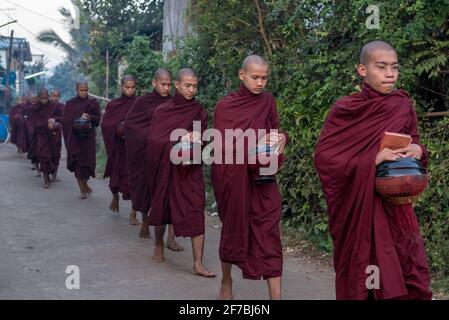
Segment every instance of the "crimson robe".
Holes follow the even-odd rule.
[[[40,169],[45,174],[51,174],[55,172],[57,168],[57,164],[54,160],[58,158],[56,152],[58,151],[52,136],[57,133],[48,128],[48,120],[56,116],[61,116],[56,109],[56,105],[52,103],[48,103],[44,105],[40,103],[36,109],[35,109],[33,117],[35,141],[36,141],[36,153]]]
[[[37,144],[35,132],[34,127],[34,115],[36,110],[39,106],[39,103],[34,105],[33,104],[29,104],[26,108],[25,115],[26,120],[25,121],[25,125],[27,134],[28,148],[28,152],[27,157],[31,162],[31,163],[36,165],[38,164],[37,151]]]
[[[56,123],[60,124],[61,125],[61,129],[53,131],[51,136],[52,142],[52,154],[53,158],[52,161],[55,165],[57,170],[59,166],[61,157],[62,144],[62,119],[64,111],[64,104],[58,103],[53,103],[54,106],[53,111],[52,118],[54,118]]]
[[[17,144],[18,148],[20,148],[23,153],[27,153],[29,149],[29,145],[28,132],[26,124],[26,118],[30,107],[29,104],[24,104],[20,110],[19,108],[18,116],[16,117],[17,133]]]
[[[10,131],[11,135],[10,142],[16,145],[17,145],[18,139],[18,130],[19,132],[18,122],[17,118],[18,118],[23,107],[21,104],[18,104],[12,108],[9,113]]]
[[[68,170],[74,173],[77,179],[87,180],[91,177],[95,177],[96,159],[96,130],[95,128],[99,126],[101,118],[100,108],[97,100],[88,98],[83,99],[78,96],[66,102],[62,122],[64,139],[67,151],[67,166]],[[90,117],[90,123],[93,125],[87,137],[83,139],[78,137],[73,130],[74,122],[77,118],[80,118],[83,113],[87,113]]]
[[[412,135],[414,144],[419,144],[416,112],[408,95],[399,89],[385,96],[366,85],[361,92],[338,100],[332,108],[326,120],[316,147],[315,164],[327,202],[329,218],[329,227],[334,245],[334,265],[336,272],[336,291],[337,299],[368,299],[368,291],[366,281],[368,277],[367,267],[371,265],[378,266],[380,273],[380,289],[375,289],[370,294],[376,299],[430,299],[432,295],[429,289],[430,276],[424,246],[412,205],[396,205],[386,202],[375,192],[376,158],[384,132],[393,132]],[[426,148],[421,145],[423,152],[422,163],[427,166],[428,154]]]
[[[172,99],[158,107],[154,113],[150,129],[148,147],[148,159],[149,181],[151,196],[151,207],[149,215],[149,224],[155,226],[172,223],[176,237],[194,237],[204,234],[205,228],[205,189],[202,164],[194,164],[186,166],[173,164],[170,160],[170,152],[175,143],[170,141],[170,135],[174,129],[184,129],[190,132],[193,128],[193,121],[201,121],[201,130],[204,131],[207,125],[207,114],[203,107],[195,100],[186,100],[177,91]]]
[[[107,155],[107,162],[104,175],[104,178],[110,178],[109,185],[111,192],[115,194],[121,192],[124,200],[130,200],[129,179],[129,172],[127,160],[127,155],[125,137],[117,135],[117,130],[120,124],[125,120],[126,116],[137,97],[131,97],[121,96],[123,97],[113,100],[108,103],[101,125],[102,133]]]
[[[147,214],[150,208],[150,196],[148,176],[148,166],[147,168],[148,159],[147,150],[150,127],[155,109],[163,103],[171,99],[171,96],[163,97],[155,91],[137,98],[130,110],[125,121],[125,131],[126,147],[129,170],[131,199],[133,209],[142,213]]]
[[[219,216],[223,224],[221,234],[219,250],[221,261],[234,264],[241,268],[244,278],[257,280],[262,278],[267,279],[282,276],[283,259],[279,225],[281,216],[282,206],[280,193],[276,183],[262,184],[256,184],[253,171],[258,166],[250,165],[245,155],[245,164],[221,164],[213,163],[212,168],[212,179]],[[258,130],[265,129],[268,134],[270,129],[279,129],[279,119],[274,98],[271,94],[264,92],[258,95],[254,95],[242,84],[240,90],[224,97],[217,104],[214,117],[214,129],[218,129],[224,138],[226,129]],[[235,158],[236,152],[235,147],[230,150]],[[279,156],[279,160],[282,165],[283,156]],[[214,153],[221,152],[214,149]]]

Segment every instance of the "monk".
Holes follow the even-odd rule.
[[[52,160],[56,167],[54,173],[50,175],[51,182],[58,182],[59,180],[57,174],[60,162],[61,157],[62,143],[62,117],[64,110],[64,104],[60,103],[61,95],[60,91],[54,88],[51,92],[50,100],[53,105],[54,103],[54,113],[53,118],[55,121],[56,126],[60,126],[60,128],[53,130],[52,137],[53,142],[52,143],[54,150],[53,154],[54,158]]]
[[[149,238],[150,234],[148,220],[147,216],[150,209],[151,198],[149,188],[147,158],[148,156],[148,138],[154,112],[158,106],[171,99],[170,93],[172,80],[171,73],[165,69],[158,69],[153,76],[152,84],[154,88],[152,92],[137,98],[134,104],[129,112],[125,121],[125,135],[130,177],[130,189],[132,206],[133,210],[138,211],[142,213],[142,224],[139,236],[142,238]],[[167,241],[167,248],[173,251],[183,251],[184,248],[176,243],[172,226],[170,224]]]
[[[192,70],[187,68],[179,70],[175,83],[176,91],[172,99],[158,107],[154,113],[150,129],[148,147],[148,164],[151,199],[151,207],[149,215],[149,224],[155,227],[156,244],[152,261],[159,263],[164,262],[164,246],[163,237],[166,224],[172,224],[174,229],[175,237],[191,237],[193,253],[193,274],[205,277],[215,277],[215,274],[206,269],[202,261],[204,248],[205,218],[205,190],[202,164],[180,165],[173,164],[170,157],[172,148],[177,143],[171,140],[171,132],[177,129],[185,129],[187,133],[182,138],[192,142],[193,136],[193,121],[200,121],[202,127],[198,130],[205,130],[207,123],[207,114],[203,107],[195,100],[198,86],[198,78]],[[196,136],[201,133],[196,130]]]
[[[20,129],[18,121],[21,112],[22,112],[25,99],[24,97],[19,97],[17,100],[17,104],[10,110],[9,115],[11,131],[11,135],[10,142],[18,147],[18,154],[22,153],[21,149],[19,146],[18,141],[19,131]]]
[[[76,87],[77,96],[66,102],[62,121],[64,141],[67,149],[67,167],[70,172],[73,172],[78,183],[80,191],[80,199],[87,199],[87,195],[92,193],[92,189],[88,186],[88,181],[91,177],[95,177],[96,159],[96,132],[95,128],[99,126],[101,118],[100,109],[99,105],[96,99],[89,99],[89,88],[87,82],[77,82]],[[88,120],[91,126],[86,137],[82,136],[74,130],[74,124],[77,119]]]
[[[39,167],[39,163],[37,155],[37,150],[36,137],[34,127],[34,116],[35,112],[39,105],[39,96],[37,92],[33,91],[30,94],[30,104],[26,107],[24,116],[26,120],[25,121],[25,125],[27,134],[28,146],[28,153],[27,157],[31,162],[32,165],[30,170],[37,171],[36,177],[41,177],[41,172]]]
[[[17,129],[17,146],[20,151],[20,153],[24,154],[28,152],[29,145],[26,124],[26,114],[29,103],[29,99],[28,96],[24,96],[22,100],[22,104],[20,109],[18,109],[18,112],[15,118],[15,122]]]
[[[36,153],[39,164],[40,171],[42,172],[44,179],[44,188],[48,190],[51,186],[50,174],[54,173],[56,169],[56,164],[53,160],[58,157],[54,154],[56,151],[52,137],[55,129],[55,115],[60,117],[63,115],[55,110],[56,106],[50,102],[48,89],[42,88],[39,93],[39,99],[40,101],[38,106],[34,112],[33,118],[34,126],[34,132],[36,143]]]
[[[113,196],[110,206],[111,212],[119,212],[119,193],[122,193],[123,200],[130,200],[129,179],[129,172],[124,132],[124,121],[128,112],[136,99],[135,95],[136,91],[136,78],[131,75],[126,75],[121,79],[122,91],[122,97],[115,99],[108,103],[101,125],[102,134],[107,154],[107,162],[104,175],[104,178],[110,178],[109,182],[109,186]],[[131,225],[139,225],[136,216],[136,210],[132,209],[129,219]]]
[[[336,273],[336,299],[431,299],[429,268],[426,258],[423,240],[420,234],[418,222],[411,204],[397,205],[387,202],[375,192],[376,165],[388,160],[393,161],[403,157],[412,157],[421,160],[426,167],[428,160],[428,151],[419,141],[416,112],[409,96],[405,91],[394,89],[399,75],[399,65],[397,53],[391,45],[383,41],[373,41],[365,45],[361,52],[358,73],[363,79],[363,87],[361,92],[339,99],[332,107],[324,125],[316,147],[315,164],[327,202],[330,232],[334,243],[334,265]],[[387,149],[379,151],[380,142],[385,132],[393,132],[412,135],[413,141],[408,147],[394,151]],[[367,279],[373,271],[367,271],[369,266],[376,266],[379,270],[377,275],[379,282],[378,286],[367,286]]]
[[[245,279],[259,280],[264,278],[267,282],[270,299],[281,299],[281,283],[283,259],[280,233],[281,203],[281,196],[276,181],[260,184],[256,180],[261,171],[257,163],[251,163],[246,155],[241,164],[227,163],[219,163],[216,159],[212,167],[212,179],[219,216],[223,224],[219,250],[222,268],[222,282],[220,290],[220,299],[233,300],[231,269],[234,263],[241,269]],[[262,132],[259,143],[266,143],[275,150],[275,157],[282,162],[284,150],[287,142],[287,136],[278,132],[279,120],[275,101],[272,95],[264,90],[269,79],[269,64],[265,59],[257,55],[251,55],[246,58],[239,73],[241,84],[239,91],[231,93],[220,100],[217,104],[214,117],[214,128],[220,132],[222,137],[226,137],[226,130],[242,130],[242,132],[256,132],[258,138]],[[214,147],[215,159],[218,153],[225,156],[228,152],[235,159],[240,151],[233,145],[228,146],[223,143],[227,150],[218,150]],[[248,141],[247,148],[252,147]],[[237,140],[243,137],[237,136]]]

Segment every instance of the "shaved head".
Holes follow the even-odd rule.
[[[86,81],[78,81],[76,84],[76,89],[78,89],[80,87],[88,87],[88,82]]]
[[[178,82],[182,82],[182,79],[185,77],[198,78],[194,71],[192,69],[188,68],[183,68],[178,71],[176,79]]]
[[[59,90],[57,89],[53,89],[51,93],[52,95],[56,95],[60,96],[61,94]]]
[[[170,71],[167,71],[169,70],[163,68],[158,68],[154,74],[153,79],[153,80],[157,80],[155,81],[165,78],[170,78],[172,77]]]
[[[131,82],[135,82],[136,84],[137,80],[136,77],[132,75],[128,74],[122,77],[121,82],[122,85],[129,81]]]
[[[269,63],[262,57],[258,55],[251,55],[247,57],[246,57],[242,65],[242,70],[247,71],[248,71],[249,67],[254,64],[260,66],[269,66]]]
[[[360,58],[360,64],[366,65],[370,62],[371,56],[373,52],[378,50],[387,51],[391,51],[396,52],[392,45],[384,41],[376,40],[378,41],[373,41],[366,44],[364,46],[361,51]]]
[[[45,95],[49,96],[47,95],[49,95],[49,91],[45,88],[41,88],[39,91],[39,96],[41,97]]]

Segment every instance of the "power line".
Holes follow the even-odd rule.
[[[46,19],[57,23],[60,24],[64,25],[64,23],[62,22],[47,16],[24,7],[20,5],[15,3],[8,0],[4,0],[10,4],[22,9],[33,14],[37,15]]]

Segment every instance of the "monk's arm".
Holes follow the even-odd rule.
[[[93,100],[89,107],[88,113],[90,117],[90,121],[93,126],[98,127],[100,123],[101,119],[101,114],[100,107],[97,100]]]

